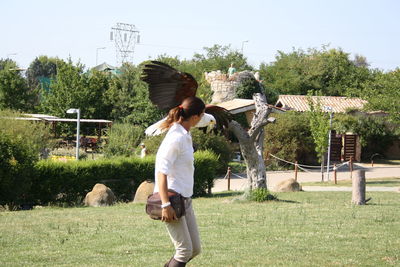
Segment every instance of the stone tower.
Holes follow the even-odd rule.
[[[236,73],[228,79],[227,75],[218,70],[219,71],[214,71],[207,73],[206,71],[205,76],[206,80],[210,83],[212,92],[213,90],[212,102],[210,102],[214,104],[228,101],[234,99],[235,97],[236,88],[240,85],[243,80],[248,79],[255,79],[254,74],[249,71],[244,71]]]

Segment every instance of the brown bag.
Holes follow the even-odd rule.
[[[161,220],[162,214],[162,210],[161,206],[162,202],[159,193],[157,192],[158,193],[154,193],[148,197],[146,205],[146,212],[150,217],[151,218],[155,220]],[[174,209],[176,214],[177,218],[179,218],[185,215],[185,203],[184,198],[181,194],[174,192],[168,192],[169,200],[171,203],[172,208]]]

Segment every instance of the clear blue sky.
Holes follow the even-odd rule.
[[[25,69],[39,54],[66,59],[69,55],[74,62],[80,61],[88,67],[94,66],[96,61],[96,48],[107,47],[103,50],[98,50],[98,63],[105,61],[112,65],[116,64],[114,44],[109,41],[110,29],[118,22],[133,24],[140,30],[141,44],[136,46],[133,63],[135,64],[164,53],[171,56],[178,56],[182,59],[192,57],[193,53],[202,51],[203,46],[210,47],[215,44],[228,45],[240,51],[243,41],[249,40],[244,45],[243,51],[250,64],[257,68],[262,61],[268,63],[274,60],[277,51],[290,52],[293,47],[306,49],[311,47],[320,48],[322,44],[330,44],[331,48],[341,48],[347,53],[364,55],[372,67],[388,71],[400,67],[400,1],[394,0],[291,0],[274,0],[220,1],[216,0],[184,1],[171,0],[167,1],[77,0],[2,0],[0,4],[0,27],[1,31],[0,58],[10,57]]]

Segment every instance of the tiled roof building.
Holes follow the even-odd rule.
[[[327,106],[332,108],[332,113],[343,113],[350,109],[362,109],[367,102],[359,98],[353,98],[333,96],[311,96],[313,103],[318,104],[318,100],[322,106]],[[304,95],[279,95],[278,102],[274,105],[285,110],[291,110],[301,112],[309,111],[308,96]]]

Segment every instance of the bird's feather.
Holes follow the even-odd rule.
[[[156,105],[161,109],[168,110],[181,104],[185,98],[195,96],[198,86],[197,82],[191,74],[187,73],[181,72],[164,63],[157,61],[152,61],[145,65],[141,79],[148,84],[149,92],[149,97],[152,103]],[[222,131],[226,133],[228,125],[232,118],[230,113],[224,108],[214,105],[206,105],[205,113],[207,113],[213,116],[209,123],[206,122],[206,125],[214,123],[216,131]],[[161,122],[157,122],[151,126],[146,131],[146,135],[156,135],[162,133],[159,129]],[[200,122],[198,127],[202,127]],[[203,118],[204,121],[207,118]]]
[[[185,98],[196,95],[198,84],[192,75],[177,70],[164,63],[156,61],[151,61],[150,63],[145,65],[143,70],[143,74],[141,78],[144,81],[149,85],[149,96],[152,103],[156,105],[161,109],[168,110],[181,104]]]

